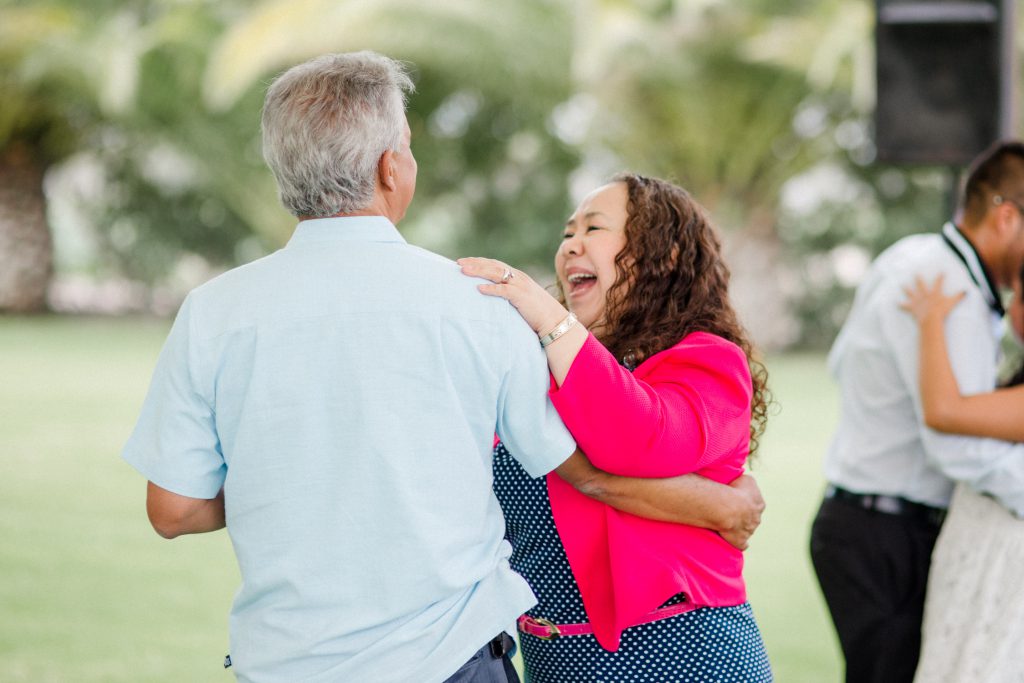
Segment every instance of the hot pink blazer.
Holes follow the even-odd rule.
[[[551,386],[550,398],[581,449],[598,468],[623,476],[665,477],[694,472],[724,484],[740,476],[748,453],[752,387],[747,360],[739,346],[712,334],[697,332],[689,335],[673,347],[651,357],[630,373],[591,335],[579,353],[561,387]],[[713,531],[690,526],[654,521],[623,513],[581,494],[554,473],[546,476],[553,517],[598,642],[607,650],[617,651],[622,631],[681,591],[697,606],[733,606],[746,602],[742,554]]]

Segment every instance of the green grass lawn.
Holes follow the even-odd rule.
[[[165,541],[152,532],[144,515],[144,482],[118,455],[134,422],[169,322],[148,320],[59,317],[0,318],[0,682],[19,683],[205,682],[234,680],[220,666],[227,649],[227,615],[239,576],[225,532]],[[820,460],[835,419],[835,392],[824,371],[822,356],[775,357],[768,365],[781,410],[772,420],[755,472],[769,504],[763,523],[746,556],[750,594],[779,683],[821,683],[839,680],[841,669],[834,635],[811,571],[806,548],[809,526],[821,494]]]

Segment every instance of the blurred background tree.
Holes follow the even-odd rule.
[[[212,109],[234,107],[246,92],[261,94],[270,75],[324,52],[372,49],[411,63],[418,91],[410,100],[409,116],[415,153],[420,165],[417,195],[402,230],[416,243],[449,254],[494,253],[526,265],[550,261],[549,248],[567,206],[566,179],[578,162],[577,153],[549,131],[550,111],[571,94],[572,15],[570,3],[530,0],[502,5],[499,9],[477,0],[456,0],[435,4],[412,0],[380,0],[371,3],[324,0],[274,0],[262,3],[236,20],[213,48],[204,83],[205,100]]]
[[[133,284],[126,305],[172,310],[182,291],[212,273],[282,246],[295,223],[278,205],[273,180],[260,158],[259,112],[266,83],[285,67],[323,52],[372,48],[412,63],[419,91],[412,100],[409,115],[421,168],[419,197],[402,228],[413,241],[447,253],[498,253],[525,265],[551,261],[548,252],[569,203],[565,180],[578,163],[577,152],[549,132],[548,114],[570,94],[571,14],[567,5],[540,1],[520,2],[505,8],[498,19],[484,2],[452,2],[437,7],[420,2],[210,2],[201,0],[92,4],[87,9],[52,1],[48,4],[7,3],[1,10],[11,15],[58,16],[66,35],[29,41],[8,59],[20,67],[34,60],[32,49],[47,57],[47,68],[26,82],[51,93],[54,104],[52,119],[62,126],[71,121],[76,97],[93,106],[88,128],[46,160],[61,162],[51,175],[50,224],[78,225],[77,250],[63,270],[101,279],[117,278]],[[34,287],[34,305],[29,307],[0,304],[4,310],[40,307],[45,276],[4,286],[11,294]],[[18,252],[19,236],[0,251],[35,265],[44,259]],[[75,306],[75,299],[59,288],[50,297],[61,307]],[[80,90],[73,99],[58,80],[67,79]],[[49,121],[34,112],[23,117],[38,127]],[[10,134],[0,144],[13,147],[18,140]],[[40,199],[42,169],[35,179]]]
[[[872,10],[869,4],[829,0],[525,0],[498,6],[476,0],[429,3],[419,0],[176,0],[96,1],[85,8],[66,0],[0,3],[0,66],[5,105],[0,116],[0,178],[12,177],[0,191],[0,311],[40,308],[51,269],[47,224],[56,232],[58,277],[48,299],[56,309],[97,308],[98,291],[118,306],[170,312],[187,289],[218,271],[281,247],[295,223],[280,207],[259,150],[259,113],[266,84],[282,69],[322,52],[373,49],[411,62],[418,91],[411,99],[409,115],[420,172],[417,198],[402,228],[412,242],[451,255],[496,255],[540,274],[548,273],[557,235],[574,200],[613,173],[626,168],[676,179],[708,207],[724,234],[738,308],[757,339],[768,347],[827,344],[846,311],[852,290],[874,254],[907,232],[935,229],[944,215],[950,173],[942,169],[885,168],[874,163],[870,116],[873,107]],[[120,289],[96,288],[114,280]]]
[[[818,134],[802,135],[794,120],[818,90],[805,75],[806,62],[797,58],[788,64],[761,46],[775,48],[774,24],[785,11],[807,11],[806,2],[727,3],[707,1],[697,2],[604,3],[596,23],[603,38],[590,48],[582,80],[592,97],[595,114],[588,142],[617,163],[678,180],[707,207],[723,232],[727,257],[733,272],[732,291],[741,315],[762,344],[777,347],[796,341],[799,334],[793,315],[794,290],[785,276],[778,230],[780,190],[787,181],[831,153]],[[838,87],[834,78],[822,90]]]
[[[67,155],[97,118],[96,103],[92,92],[72,76],[68,67],[73,61],[73,50],[68,49],[81,36],[71,12],[59,7],[41,8],[19,5],[0,9],[0,92],[3,96],[3,105],[0,109],[0,310],[23,311],[39,310],[45,306],[46,287],[52,274],[52,242],[47,224],[43,186],[44,175],[52,164]]]
[[[91,228],[86,270],[99,279],[115,275],[150,284],[161,281],[189,252],[201,252],[214,268],[228,266],[251,253],[236,253],[248,234],[268,235],[283,213],[273,200],[273,187],[244,144],[251,139],[252,123],[240,109],[233,117],[209,115],[196,107],[206,47],[223,29],[211,3],[94,2],[85,7],[73,2],[6,3],[0,10],[2,41],[4,114],[0,130],[0,157],[4,174],[16,177],[0,196],[0,310],[36,310],[43,307],[52,258],[48,225],[60,226],[60,207],[69,208]]]
[[[944,170],[887,168],[876,164],[870,120],[874,105],[873,9],[868,2],[777,0],[740,3],[717,0],[674,2],[595,2],[590,24],[594,41],[578,41],[585,56],[579,78],[585,106],[592,112],[583,144],[584,167],[608,169],[617,164],[676,179],[708,207],[723,233],[727,258],[733,273],[732,292],[741,316],[762,345],[775,348],[793,345],[821,347],[829,343],[847,311],[853,289],[874,255],[906,233],[936,229],[943,214],[949,174]]]

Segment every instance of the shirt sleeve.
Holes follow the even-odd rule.
[[[925,427],[920,393],[919,370],[919,329],[911,316],[894,307],[886,313],[890,318],[883,327],[891,335],[888,341],[897,351],[896,356],[905,386],[910,387],[926,456],[932,464],[950,479],[968,484],[978,492],[992,496],[1017,516],[1024,516],[1024,445],[993,439],[942,433]],[[989,331],[993,324],[987,305],[976,290],[971,289],[963,302],[955,308],[946,320],[945,333],[950,360],[960,390],[965,396],[994,390],[998,359],[998,341]]]
[[[509,304],[510,323],[507,327],[508,355],[509,365],[500,390],[496,430],[499,437],[507,446],[509,451],[532,477],[540,477],[555,469],[574,452],[576,445],[548,397],[549,375],[546,355],[540,346],[536,335]]]
[[[155,371],[137,423],[122,453],[122,457],[150,481],[164,489],[188,497],[210,499],[215,497],[225,482],[226,468],[216,429],[212,398],[203,396],[197,388],[197,377],[200,372],[193,331],[192,302],[190,296],[182,305],[158,359]]]
[[[574,361],[562,385],[551,390],[552,401],[581,448],[596,467],[619,475],[643,477],[665,477],[694,472],[732,451],[748,437],[750,425],[751,380],[745,356],[738,347],[711,335],[689,336],[686,341],[647,360],[655,365],[652,369],[637,368],[638,377],[620,365],[591,334]]]

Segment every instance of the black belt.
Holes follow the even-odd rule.
[[[898,516],[910,518],[936,526],[941,526],[946,514],[945,509],[930,506],[899,497],[877,494],[859,494],[830,484],[826,490],[825,497],[853,505],[862,509]]]

